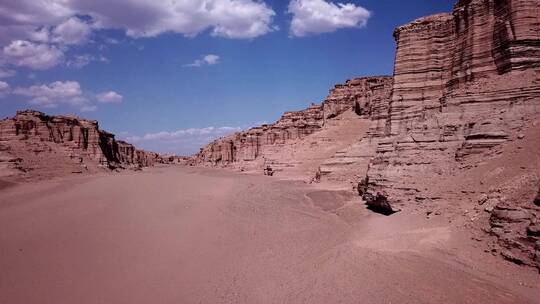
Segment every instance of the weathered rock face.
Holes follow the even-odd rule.
[[[524,201],[538,186],[537,166],[532,164],[539,162],[538,153],[523,153],[537,144],[540,98],[540,1],[504,0],[468,0],[458,2],[452,13],[425,17],[396,29],[394,34],[397,44],[393,89],[385,121],[386,129],[379,128],[371,134],[377,145],[375,156],[372,160],[361,190],[369,206],[389,212],[405,209],[420,209],[424,206],[435,206],[442,201],[456,206],[471,201],[471,196],[486,193],[488,185],[500,187],[501,195],[509,197],[485,208],[491,215],[491,230],[504,249],[501,253],[505,258],[522,264],[539,265],[538,238],[535,234],[540,211],[530,200]],[[529,165],[519,164],[511,154],[528,156]],[[493,171],[474,171],[483,165]],[[496,162],[504,162],[504,168]]]
[[[520,199],[525,195],[521,194],[516,200],[510,199],[500,195],[496,197],[496,203],[490,218],[490,233],[496,237],[503,248],[501,251],[502,256],[508,260],[520,264],[525,264],[531,266],[535,266],[540,268],[540,240],[540,209],[531,202],[520,202]]]
[[[116,140],[117,150],[117,158],[119,163],[130,166],[149,167],[154,165],[157,163],[169,163],[168,159],[162,157],[157,153],[136,149],[133,145],[121,140]]]
[[[232,165],[245,166],[245,165],[263,168],[267,159],[275,159],[274,155],[280,152],[277,148],[304,139],[309,135],[321,130],[329,120],[347,111],[356,111],[359,115],[368,116],[372,113],[384,112],[384,98],[390,94],[392,77],[366,77],[350,80],[342,85],[336,85],[322,105],[313,105],[305,110],[293,112],[287,112],[275,123],[254,128],[219,139],[206,146],[195,157],[195,162],[200,165],[219,165],[223,166]]]
[[[49,116],[41,112],[30,110],[18,111],[15,117],[6,119],[0,121],[0,142],[6,155],[10,155],[19,161],[14,162],[16,169],[23,171],[33,170],[44,171],[48,167],[57,174],[63,170],[69,172],[80,172],[87,171],[99,166],[108,168],[125,167],[135,167],[150,166],[160,159],[158,154],[137,150],[131,145],[121,141],[116,141],[114,135],[99,129],[97,121],[83,119],[73,116]]]
[[[114,135],[99,130],[97,121],[87,120],[72,116],[48,116],[41,112],[30,110],[18,111],[14,118],[0,121],[0,140],[5,141],[30,141],[49,142],[61,145],[69,150],[72,157],[79,157],[91,160],[103,165],[108,165],[109,161],[115,161],[114,157],[116,153],[114,145]]]
[[[330,119],[352,108],[359,115],[367,117],[384,115],[387,111],[388,101],[387,101],[391,91],[393,78],[388,76],[380,76],[378,77],[368,77],[356,78],[351,80],[347,80],[345,84],[338,84],[331,90],[329,95],[323,103],[324,115],[325,119]]]
[[[257,127],[216,140],[201,150],[201,151],[196,157],[196,161],[203,164],[216,165],[226,165],[236,162],[255,161],[264,155],[265,151],[268,146],[283,144],[290,141],[302,138],[316,131],[322,126],[323,120],[322,106],[313,106],[305,110],[294,112],[287,112],[274,124]]]
[[[540,95],[540,79],[538,75],[540,59],[539,2],[514,0],[502,1],[486,0],[459,1],[452,14],[441,14],[422,18],[395,30],[397,47],[393,89],[386,124],[387,128],[378,145],[376,156],[371,165],[368,192],[373,196],[382,191],[393,206],[405,205],[409,201],[414,201],[421,189],[415,186],[417,179],[438,179],[459,166],[459,162],[471,155],[493,152],[493,148],[515,138],[527,122],[538,118],[538,99]]]

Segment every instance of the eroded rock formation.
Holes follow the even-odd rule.
[[[84,119],[74,116],[50,116],[38,111],[30,110],[20,111],[12,118],[8,118],[0,121],[0,142],[2,157],[6,173],[10,170],[21,171],[31,174],[35,173],[44,177],[48,175],[54,176],[69,173],[80,173],[88,171],[95,171],[98,167],[109,168],[138,168],[152,165],[160,160],[160,156],[155,153],[138,150],[132,145],[125,142],[115,140],[115,135],[99,129],[98,121]]]
[[[287,112],[274,124],[260,126],[219,139],[202,149],[196,158],[199,163],[217,165],[226,165],[238,162],[246,162],[258,160],[263,156],[267,147],[274,145],[280,145],[293,140],[300,139],[312,133],[321,128],[323,121],[323,114],[321,106],[312,106],[306,110],[294,112]]]
[[[321,106],[314,106],[306,110],[287,114],[275,124],[259,127],[218,140],[202,150],[195,158],[198,164],[231,165],[245,162],[256,163],[261,169],[270,164],[286,171],[309,165],[316,182],[329,176],[342,181],[352,180],[371,209],[387,214],[402,210],[418,211],[430,214],[445,214],[453,220],[461,219],[463,225],[488,231],[500,241],[502,255],[512,261],[540,267],[540,242],[539,231],[540,207],[536,196],[540,182],[540,155],[537,151],[540,143],[540,0],[459,0],[451,12],[421,18],[396,29],[394,35],[397,45],[396,57],[393,77],[369,77],[350,80],[334,88]],[[485,205],[476,204],[480,195],[490,196]]]
[[[199,165],[210,165],[229,166],[262,170],[269,165],[280,167],[293,167],[303,160],[285,156],[282,148],[289,147],[298,143],[315,133],[336,124],[337,117],[346,112],[354,111],[359,118],[368,118],[372,116],[385,117],[387,110],[387,105],[384,101],[388,97],[391,90],[392,77],[383,76],[379,77],[366,77],[349,80],[344,84],[337,85],[331,90],[329,95],[321,105],[313,105],[304,110],[293,112],[286,112],[276,123],[260,126],[219,139],[206,146],[195,157],[195,162]],[[328,137],[327,141],[332,141],[332,137]]]
[[[535,119],[538,114],[537,106],[540,93],[538,70],[540,59],[540,26],[538,1],[459,1],[453,13],[436,15],[419,19],[395,30],[397,46],[393,91],[389,104],[389,113],[386,123],[388,127],[378,146],[377,154],[368,173],[372,193],[384,191],[393,205],[402,205],[408,200],[414,200],[420,189],[414,186],[417,177],[436,178],[447,173],[464,158],[473,154],[481,154],[509,140],[516,139],[519,131],[525,127],[527,122]],[[411,195],[403,197],[403,191]]]
[[[490,187],[506,192],[521,189],[522,196],[514,196],[490,209],[493,232],[507,249],[503,254],[508,259],[531,265],[538,265],[537,237],[532,233],[540,214],[530,201],[524,201],[523,196],[536,190],[540,181],[534,171],[539,169],[535,166],[513,167],[510,150],[504,150],[508,146],[521,146],[519,153],[538,135],[536,128],[540,114],[540,2],[516,0],[458,1],[452,13],[425,17],[396,29],[394,34],[397,44],[393,91],[390,101],[385,133],[378,132],[377,152],[371,162],[367,176],[364,197],[372,207],[393,211],[404,209],[414,209],[443,202],[450,204],[465,201],[471,202],[473,196],[490,191]],[[479,175],[480,180],[472,180],[468,178],[474,168],[504,159],[507,167]],[[529,183],[514,184],[509,180],[496,180],[496,176],[506,175],[528,179]],[[476,188],[457,194],[456,184],[464,188],[477,184]],[[537,153],[532,155],[531,163],[540,162]],[[532,129],[536,130],[524,138],[524,131]],[[459,180],[470,180],[467,185]],[[508,174],[517,169],[519,173]]]

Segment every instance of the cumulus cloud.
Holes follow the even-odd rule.
[[[16,66],[25,67],[38,70],[44,70],[55,66],[62,62],[64,58],[63,52],[55,46],[44,44],[39,44],[23,40],[17,40],[13,41],[2,49],[2,54],[6,62]]]
[[[334,3],[322,0],[291,0],[287,12],[293,15],[291,23],[290,32],[292,36],[302,37],[304,36],[322,33],[333,32],[339,29],[346,28],[360,28],[366,26],[371,13],[363,7],[350,3],[345,4],[341,3]]]
[[[220,59],[220,56],[212,54],[209,54],[204,56],[200,59],[198,59],[191,63],[183,65],[185,66],[183,67],[200,67],[208,65],[214,65],[218,63]]]
[[[196,128],[182,129],[175,131],[165,131],[153,133],[148,133],[142,136],[126,136],[125,139],[130,142],[135,143],[139,146],[154,151],[159,151],[165,153],[171,153],[188,155],[197,152],[201,147],[215,139],[241,131],[243,129],[239,127],[214,127]]]
[[[50,40],[50,33],[49,28],[45,27],[43,27],[36,30],[30,32],[28,37],[24,37],[32,41],[42,43],[48,43]]]
[[[3,47],[1,57],[2,61],[6,64],[38,70],[45,70],[58,65],[64,60],[64,52],[68,45],[82,44],[88,41],[91,31],[91,25],[76,17],[72,17],[53,27],[45,25],[33,26],[34,20],[26,20],[23,16],[19,16],[19,20],[13,20],[22,23],[22,25],[11,25],[16,31],[11,35],[18,35],[20,39],[13,40]],[[0,3],[0,19],[6,16],[2,16],[2,7]]]
[[[82,5],[75,5],[77,9],[90,15],[96,20],[96,26],[103,28],[117,28],[124,29],[127,35],[133,37],[153,37],[166,32],[172,32],[190,36],[195,36],[206,30],[210,30],[212,35],[228,38],[248,39],[263,35],[273,30],[272,22],[275,12],[262,1],[244,0],[214,0],[192,1],[158,1],[146,2],[134,0],[120,0],[113,3],[105,0],[97,0],[95,1],[88,1]],[[128,10],[131,14],[124,14]]]
[[[96,97],[99,103],[121,103],[123,100],[123,96],[113,91],[108,91],[97,95]]]
[[[17,87],[11,90],[7,84],[0,81],[0,92],[4,86],[6,88],[2,91],[6,91],[11,94],[19,96],[28,97],[28,103],[34,105],[47,108],[52,108],[60,106],[69,106],[78,108],[81,112],[88,112],[97,110],[97,103],[119,103],[123,101],[123,96],[113,91],[108,91],[97,95],[84,91],[81,86],[77,81],[57,81],[47,84],[37,84],[27,87]]]
[[[188,37],[192,37],[207,31],[213,36],[235,39],[251,39],[264,35],[277,29],[273,24],[275,13],[263,0],[206,0],[196,1],[180,0],[176,1],[166,0],[145,1],[137,0],[49,0],[45,1],[27,0],[0,1],[0,48],[4,48],[0,55],[0,60],[5,64],[39,70],[49,69],[63,62],[64,54],[71,46],[84,44],[89,41],[93,30],[106,29],[119,29],[132,38],[145,37],[154,37],[167,32],[181,34]],[[70,60],[70,66],[81,67],[90,62],[81,57]],[[107,43],[118,43],[119,40],[107,39]]]
[[[57,81],[50,84],[35,85],[28,87],[18,87],[13,90],[13,94],[32,98],[28,101],[31,104],[47,107],[55,107],[61,104],[78,105],[82,106],[88,101],[83,96],[80,84],[75,81]]]
[[[53,38],[53,42],[59,43],[67,45],[72,45],[82,44],[88,41],[91,31],[91,25],[83,21],[76,17],[73,17],[69,19],[53,28],[52,32]]]
[[[73,38],[72,34],[76,32],[84,33],[84,23],[71,17],[78,15],[89,16],[94,21],[93,28],[112,28],[123,29],[130,37],[153,37],[166,32],[179,33],[188,36],[194,36],[209,29],[212,35],[229,38],[254,38],[265,34],[274,30],[272,23],[275,12],[266,4],[259,0],[221,0],[181,1],[160,0],[152,1],[128,0],[50,0],[46,1],[24,0],[0,2],[0,18],[4,25],[13,27],[11,31],[22,33],[43,26],[57,26],[67,20],[71,20],[61,32]]]

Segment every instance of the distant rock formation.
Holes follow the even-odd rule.
[[[30,110],[18,111],[15,117],[0,120],[0,163],[4,163],[5,170],[11,169],[11,173],[21,171],[26,172],[30,175],[55,176],[70,173],[94,172],[99,168],[137,168],[150,166],[163,161],[159,154],[136,149],[132,144],[115,140],[115,135],[99,129],[97,121],[84,119],[74,116],[50,116],[38,111]]]
[[[323,114],[321,106],[313,106],[305,110],[294,112],[286,112],[276,124],[265,125],[234,134],[217,140],[205,147],[201,151],[196,157],[196,161],[200,164],[225,165],[236,162],[241,162],[254,161],[260,158],[264,153],[264,151],[267,146],[283,144],[289,141],[302,138],[314,132],[320,128],[323,122]]]
[[[216,166],[229,166],[264,170],[268,164],[268,160],[274,159],[276,154],[280,153],[279,148],[298,142],[312,134],[324,129],[326,122],[332,120],[346,111],[355,111],[360,117],[380,116],[384,117],[386,110],[384,101],[388,96],[391,90],[392,77],[386,76],[366,77],[349,80],[344,84],[336,85],[324,102],[320,105],[313,105],[304,110],[293,112],[287,112],[275,123],[253,128],[216,140],[205,147],[194,157],[194,161],[197,165]],[[281,164],[285,166],[293,164]]]

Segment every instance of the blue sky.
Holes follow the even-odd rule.
[[[395,27],[422,16],[451,10],[454,0],[363,0],[335,2],[320,0],[266,1],[244,0],[167,0],[144,3],[136,0],[3,0],[0,4],[0,117],[13,116],[17,109],[32,108],[52,114],[72,113],[100,121],[101,127],[143,148],[165,153],[188,154],[198,151],[199,147],[213,138],[263,122],[273,122],[285,111],[301,109],[313,102],[320,103],[333,85],[357,76],[392,74],[395,46],[392,34]]]

